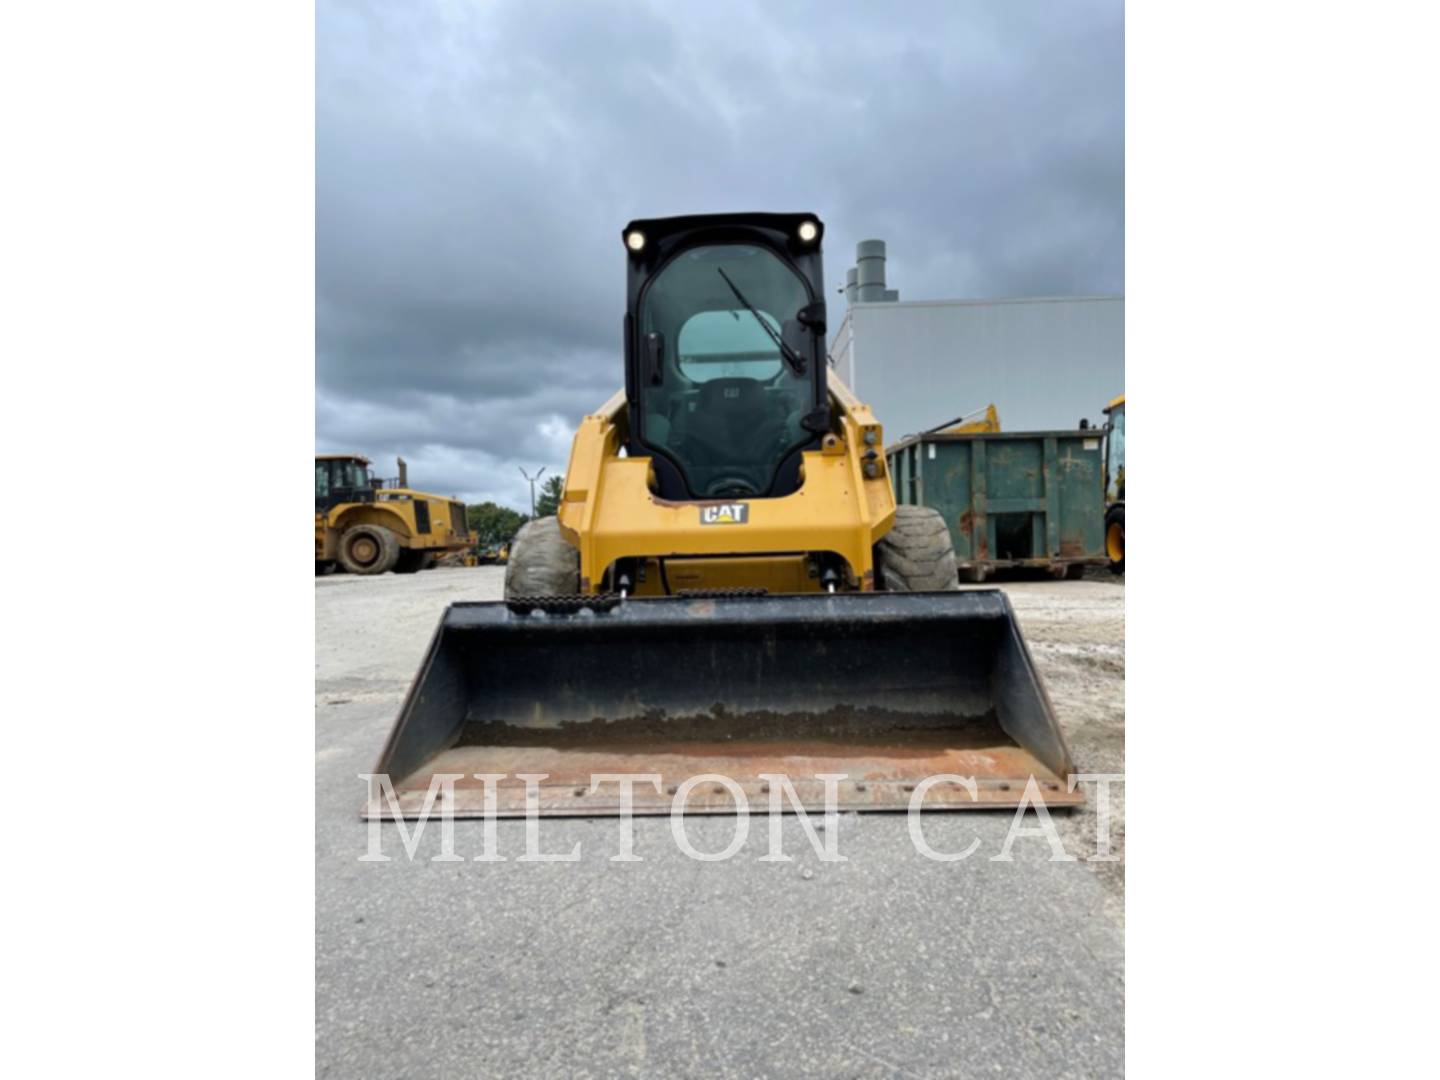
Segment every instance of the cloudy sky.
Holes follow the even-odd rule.
[[[1123,293],[1123,8],[1119,2],[984,0],[894,4],[743,2],[320,1],[317,22],[316,450],[365,452],[389,476],[397,453],[408,458],[412,483],[429,490],[528,509],[528,488],[516,468],[563,470],[574,426],[620,385],[624,271],[620,229],[630,218],[734,210],[814,211],[827,224],[825,269],[834,326],[844,305],[836,294],[860,238],[888,240],[890,284],[906,299]]]

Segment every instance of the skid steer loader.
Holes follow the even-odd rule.
[[[444,615],[375,771],[390,778],[401,813],[422,813],[434,776],[458,776],[449,810],[460,816],[525,814],[529,775],[541,814],[596,815],[620,812],[623,796],[615,774],[642,774],[630,793],[634,813],[668,812],[677,798],[692,812],[734,812],[739,801],[762,808],[786,781],[806,808],[824,808],[828,775],[842,809],[904,809],[925,777],[950,775],[923,794],[926,809],[1015,805],[1033,777],[1048,805],[1074,805],[1071,756],[1003,592],[960,590],[945,521],[927,507],[895,505],[879,423],[827,367],[819,219],[810,214],[731,214],[634,221],[621,233],[628,266],[624,389],[582,423],[574,439],[559,513],[527,523],[511,546],[503,602],[453,603]],[[365,816],[392,813],[389,800],[375,792]]]

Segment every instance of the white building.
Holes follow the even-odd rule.
[[[884,244],[868,240],[859,246],[859,268],[849,272],[846,294],[851,303],[829,347],[838,375],[873,409],[890,443],[995,403],[1004,431],[1074,429],[1082,417],[1102,423],[1101,407],[1124,390],[1124,299],[1120,296],[986,300],[900,301],[884,286]]]

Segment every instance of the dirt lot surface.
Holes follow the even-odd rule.
[[[1071,861],[1054,861],[1043,838],[1017,839],[1011,863],[994,861],[1013,822],[1008,811],[925,815],[925,837],[936,849],[958,851],[978,839],[977,855],[959,862],[934,863],[915,852],[903,813],[840,816],[841,863],[821,862],[794,817],[781,819],[786,863],[762,862],[768,830],[758,815],[739,856],[724,863],[693,862],[678,850],[665,817],[635,820],[635,864],[609,861],[618,849],[614,820],[546,820],[541,850],[562,853],[581,843],[576,863],[522,863],[524,822],[499,821],[496,844],[506,862],[479,862],[482,822],[455,824],[456,862],[431,861],[441,850],[436,828],[428,829],[409,860],[393,823],[384,824],[385,862],[363,862],[369,832],[359,818],[365,783],[438,620],[449,601],[498,598],[503,568],[444,568],[409,576],[316,579],[317,1065],[320,1076],[608,1076],[1087,1077],[1120,1075],[1123,1067],[1123,862],[1095,863],[1095,791],[1088,785],[1085,809],[1054,815]],[[1088,772],[1124,771],[1124,580],[1004,582],[1080,768]],[[725,817],[689,820],[689,839],[703,851],[724,848],[737,824]],[[1112,850],[1123,856],[1123,785],[1113,785]]]

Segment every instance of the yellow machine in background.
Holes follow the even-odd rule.
[[[1105,544],[1111,572],[1118,574],[1124,574],[1125,542],[1125,395],[1113,399],[1104,409],[1107,419],[1105,461],[1106,491]]]
[[[983,410],[964,415],[930,430],[927,434],[992,434],[1001,432],[1001,426],[996,407],[992,402]]]
[[[466,522],[464,503],[407,488],[405,460],[397,459],[399,478],[389,481],[370,476],[368,459],[359,455],[316,455],[315,563],[317,576],[340,566],[353,574],[410,573],[433,566],[439,555],[462,550],[474,543]]]

